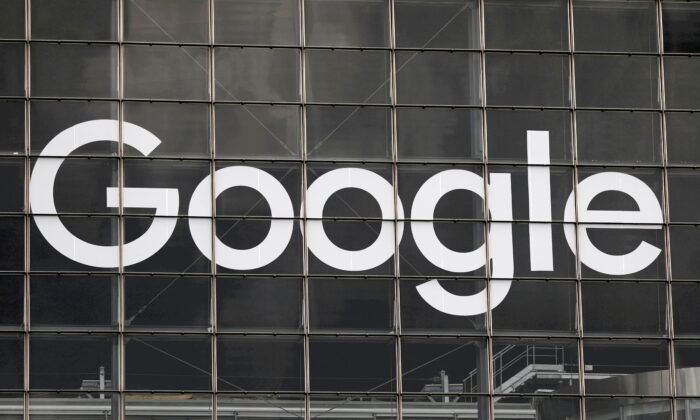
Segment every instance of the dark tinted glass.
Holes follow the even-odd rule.
[[[220,336],[217,341],[218,371],[219,389],[231,391],[302,391],[304,382],[304,367],[303,358],[304,354],[303,339],[299,337],[238,337]]]
[[[30,285],[31,319],[33,327],[50,329],[95,328],[108,328],[116,326],[118,309],[118,289],[117,278],[113,276],[100,276],[90,275],[78,276],[32,275]]]
[[[15,154],[23,153],[25,147],[24,134],[25,105],[23,101],[18,100],[14,101],[0,101],[0,153]]]
[[[660,114],[647,112],[615,112],[581,111],[576,114],[577,130],[577,155],[579,163],[634,163],[657,164],[661,163],[661,121]]]
[[[35,0],[31,3],[31,26],[33,39],[82,40],[115,40],[117,35],[117,0]]]
[[[613,51],[636,52],[657,52],[656,1],[638,1],[581,0],[574,3],[574,15],[575,49],[579,51]]]
[[[474,0],[449,0],[436,2],[431,0],[396,0],[394,4],[396,40],[396,47],[401,48],[479,48],[479,13],[478,2]]]
[[[76,390],[96,384],[100,381],[100,377],[104,375],[105,389],[118,389],[116,336],[108,335],[36,335],[32,336],[30,340],[30,355],[32,362],[30,366],[30,388],[35,389],[61,389]]]
[[[207,336],[126,336],[125,341],[125,385],[128,390],[211,390],[211,339]]]
[[[0,212],[21,212],[24,208],[24,190],[23,186],[24,180],[24,160],[15,158],[0,159],[0,179],[6,180],[0,186],[0,193],[5,198],[0,204]]]
[[[267,45],[299,45],[299,18],[298,1],[294,0],[214,0],[215,12],[214,18],[215,38],[217,43]]]
[[[568,50],[568,7],[566,1],[560,0],[485,0],[485,35],[486,47],[492,49],[537,50]]]
[[[24,84],[24,58],[25,56],[24,45],[20,43],[2,43],[0,46],[0,60],[3,64],[0,68],[0,95],[5,96],[23,96],[25,91]]]
[[[678,336],[700,336],[700,307],[696,304],[700,296],[700,283],[690,283],[674,282],[672,286],[673,312],[674,333]]]
[[[95,97],[108,98],[115,97],[117,93],[118,70],[117,65],[117,47],[113,45],[81,44],[32,44],[31,49],[31,60],[32,64],[31,79],[31,92],[33,96],[64,97]]]
[[[664,52],[676,52],[695,53],[700,52],[700,26],[696,25],[700,17],[700,3],[684,1],[675,2],[665,1],[661,3],[662,9],[663,28]]]
[[[486,100],[488,105],[533,106],[567,106],[569,102],[569,64],[568,57],[564,55],[510,54],[500,53],[488,53],[486,57]]]
[[[0,360],[0,389],[23,389],[23,375],[24,358],[23,354],[24,344],[22,336],[15,334],[5,334],[0,336],[0,351],[3,356]]]
[[[124,39],[131,41],[145,41],[183,43],[207,43],[209,38],[209,0],[139,0],[124,2]]]
[[[700,163],[700,113],[684,112],[668,112],[666,116],[667,158],[669,163],[676,164],[692,164],[696,165]]]
[[[481,161],[482,157],[482,113],[478,110],[459,108],[421,108],[411,107],[397,109],[397,155],[400,160],[448,160],[452,161],[467,160]]]
[[[5,0],[0,5],[0,38],[13,39],[23,39],[25,36],[25,0]]]
[[[664,64],[665,89],[666,97],[666,104],[667,108],[676,109],[688,109],[700,107],[700,82],[697,77],[700,70],[700,58],[696,57],[664,57]]]
[[[7,327],[11,328],[20,326],[23,322],[24,296],[24,280],[22,276],[0,276],[0,327],[3,328]]]
[[[576,75],[576,100],[578,106],[587,107],[626,108],[655,108],[659,107],[658,90],[658,61],[657,57],[641,56],[618,56],[580,55],[575,57]]]
[[[345,46],[378,47],[387,46],[389,37],[389,3],[385,0],[308,0],[304,2],[305,11],[306,45],[323,46]]]

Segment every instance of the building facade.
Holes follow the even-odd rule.
[[[700,211],[700,112],[700,1],[641,0],[1,0],[0,15],[0,419],[154,419],[589,419],[700,419]]]

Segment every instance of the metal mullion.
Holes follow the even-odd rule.
[[[118,300],[117,319],[118,332],[117,339],[117,368],[118,376],[117,381],[118,409],[117,418],[122,420],[126,418],[125,383],[125,339],[124,335],[125,327],[125,282],[123,258],[124,227],[125,223],[123,202],[124,184],[124,160],[123,135],[124,113],[123,65],[124,61],[123,48],[123,0],[117,0],[117,85],[118,151],[118,186],[119,190],[118,219],[118,245],[119,257],[117,302]],[[115,412],[111,416],[115,418]]]
[[[24,110],[24,147],[25,165],[24,194],[25,214],[23,218],[24,236],[24,261],[23,288],[24,292],[23,301],[23,370],[23,389],[22,393],[23,403],[23,420],[29,420],[29,392],[30,334],[30,278],[29,273],[31,265],[30,256],[30,208],[29,197],[30,161],[28,156],[30,149],[30,105],[29,98],[31,94],[31,62],[30,58],[31,48],[29,41],[31,37],[31,0],[25,0],[25,7],[24,66],[24,85],[25,89]]]
[[[574,209],[575,219],[573,223],[576,245],[575,253],[576,269],[576,308],[578,359],[578,379],[580,410],[581,419],[586,420],[585,392],[585,382],[584,378],[585,372],[583,332],[582,301],[581,264],[580,256],[578,202],[579,169],[577,139],[577,118],[575,57],[575,30],[574,11],[573,0],[568,0],[567,5],[568,10],[569,60],[570,122],[571,120],[571,137],[570,142],[573,167],[573,181]]]
[[[393,326],[393,332],[395,352],[395,378],[396,382],[395,401],[396,419],[402,419],[403,405],[402,396],[403,392],[402,377],[403,370],[402,361],[400,311],[400,255],[399,222],[403,226],[398,214],[400,202],[398,194],[398,170],[397,109],[397,85],[395,13],[395,0],[389,0],[387,4],[389,11],[389,44],[390,66],[390,90],[391,134],[392,182],[394,212],[393,216],[394,248],[394,273]]]
[[[657,47],[660,55],[658,64],[659,90],[659,101],[661,116],[661,126],[663,189],[664,227],[664,247],[666,270],[666,304],[667,334],[667,346],[669,367],[669,388],[671,399],[671,418],[676,420],[677,414],[675,367],[675,347],[673,321],[672,294],[672,273],[670,239],[670,207],[668,173],[668,156],[666,128],[665,75],[664,71],[663,28],[662,9],[661,2],[656,0],[657,38]]]
[[[302,232],[302,303],[303,340],[304,398],[304,420],[311,420],[310,383],[310,369],[309,304],[309,273],[308,242],[305,233],[308,221],[306,207],[306,194],[308,187],[308,179],[307,132],[306,128],[307,114],[306,85],[306,45],[305,0],[298,0],[299,26],[300,69],[299,93],[300,97],[300,125],[301,131],[300,135],[301,179],[301,190],[300,194],[303,214],[301,218]]]
[[[215,0],[208,0],[209,11],[208,16],[209,41],[207,45],[208,49],[209,69],[209,103],[209,152],[210,172],[212,182],[211,207],[212,211],[211,226],[212,231],[211,254],[212,255],[209,280],[210,290],[210,326],[211,364],[210,368],[211,390],[210,398],[211,410],[211,419],[216,420],[218,416],[218,356],[217,291],[217,271],[215,249],[216,239],[215,206],[216,202],[214,181],[216,168],[216,123],[214,106],[216,85],[214,52],[215,36],[214,20],[215,12]]]

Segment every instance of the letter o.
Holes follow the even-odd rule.
[[[293,207],[290,199],[285,189],[278,180],[266,172],[256,168],[244,166],[233,166],[220,169],[215,172],[215,198],[228,189],[235,187],[249,187],[259,192],[268,202],[271,212],[271,217],[280,219],[272,220],[269,232],[261,243],[250,249],[235,249],[226,245],[217,237],[215,241],[216,264],[234,270],[250,270],[262,267],[277,259],[286,248],[290,240],[293,229]],[[196,245],[203,254],[211,260],[211,227],[210,220],[196,218],[212,216],[211,175],[203,179],[193,192],[189,207],[189,225],[191,235]]]
[[[307,245],[309,250],[324,263],[337,269],[348,271],[362,271],[371,269],[387,261],[394,254],[396,238],[400,242],[403,232],[403,222],[397,222],[398,238],[394,237],[393,230],[386,227],[394,222],[383,221],[379,235],[373,243],[365,249],[352,251],[343,249],[334,244],[328,237],[323,227],[323,223],[319,220],[307,223],[306,227]],[[343,168],[329,171],[318,178],[309,186],[306,196],[306,217],[310,219],[321,219],[323,215],[323,209],[328,199],[337,191],[347,188],[356,188],[367,192],[376,200],[381,210],[382,219],[394,220],[394,190],[391,184],[375,173],[368,170],[357,168]],[[396,203],[398,219],[403,219],[403,210],[401,202],[397,197]]]

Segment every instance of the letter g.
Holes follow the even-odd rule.
[[[80,123],[66,129],[53,138],[42,151],[34,166],[29,187],[30,203],[36,226],[48,242],[58,251],[69,259],[90,266],[104,268],[119,268],[119,245],[107,246],[91,244],[80,239],[67,230],[57,215],[53,193],[56,176],[60,167],[68,155],[81,146],[100,141],[118,142],[119,122],[115,120],[93,120]],[[160,218],[156,217],[147,231],[140,237],[123,245],[122,264],[126,266],[141,262],[155,254],[170,238],[177,222],[176,218],[164,217]],[[177,216],[179,197],[177,189],[154,188],[123,188],[123,207],[146,208],[156,208],[155,216]],[[146,156],[162,142],[157,137],[148,131],[136,125],[124,122],[122,127],[123,143],[133,147]],[[119,207],[119,199],[118,188],[108,187],[106,201],[107,207]]]

